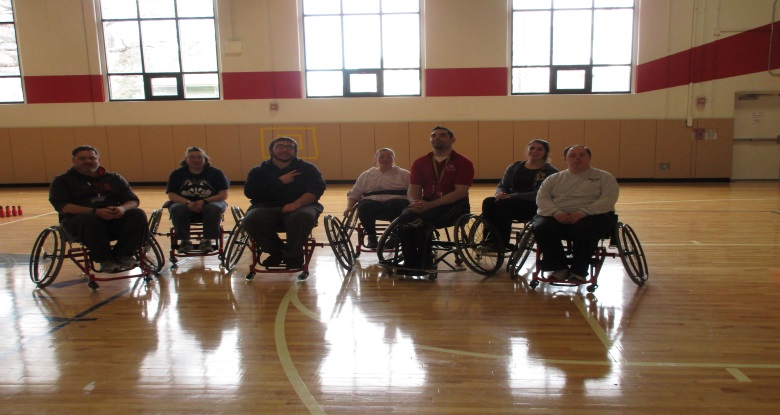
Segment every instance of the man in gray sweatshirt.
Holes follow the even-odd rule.
[[[586,282],[591,258],[597,250],[599,240],[608,234],[617,221],[614,212],[619,193],[619,187],[613,175],[608,172],[591,167],[591,149],[582,145],[572,145],[563,150],[568,169],[549,176],[542,184],[537,195],[538,214],[534,219],[534,234],[537,243],[542,252],[542,271],[552,271],[551,279],[564,280],[568,279],[574,282]],[[569,267],[561,240],[568,240],[572,242],[573,258]]]

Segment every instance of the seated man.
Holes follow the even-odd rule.
[[[134,268],[138,264],[133,256],[148,236],[147,219],[145,212],[138,208],[139,200],[127,181],[120,174],[107,172],[99,163],[99,152],[93,146],[77,146],[72,152],[73,167],[65,173],[55,177],[50,187],[49,201],[59,214],[60,224],[67,232],[86,246],[93,262],[100,263],[100,272],[118,272]],[[112,248],[110,241],[118,240]]]
[[[410,178],[410,185],[407,196],[411,203],[399,218],[400,224],[399,233],[404,259],[404,268],[419,268],[419,270],[398,270],[401,275],[425,275],[423,268],[430,265],[431,255],[427,238],[432,228],[450,226],[459,217],[469,212],[469,189],[473,182],[474,174],[473,162],[453,150],[452,145],[456,140],[452,131],[445,127],[437,126],[431,131],[430,140],[433,151],[413,161]]]
[[[347,208],[344,213],[345,216],[359,202],[357,215],[367,235],[367,247],[374,250],[377,246],[376,220],[385,220],[392,221],[401,214],[402,210],[408,206],[409,202],[406,196],[409,185],[410,172],[394,164],[395,154],[390,148],[383,148],[374,153],[378,167],[374,167],[362,173],[358,178],[354,186],[348,193],[348,199]]]
[[[203,237],[199,244],[197,250],[203,253],[211,253],[214,249],[213,240],[220,238],[220,224],[227,205],[225,201],[228,197],[229,181],[221,170],[211,165],[205,151],[197,147],[189,147],[185,152],[185,157],[180,164],[181,166],[170,174],[166,190],[170,203],[169,210],[174,229],[174,238],[179,240],[177,252],[184,255],[194,249],[190,239],[190,227],[193,217],[203,223]]]
[[[542,254],[542,271],[552,271],[551,279],[563,280],[568,279],[579,282],[587,281],[590,260],[597,250],[599,241],[615,224],[614,210],[619,194],[619,187],[615,178],[608,172],[591,167],[591,149],[582,145],[573,145],[566,148],[564,153],[567,169],[549,176],[542,184],[537,195],[538,215],[533,219],[534,227],[533,232]],[[571,267],[567,265],[565,253],[562,243],[564,239],[572,241],[573,257]]]
[[[260,264],[266,267],[279,267],[283,261],[287,269],[297,269],[302,267],[304,262],[303,246],[315,225],[323,207],[318,201],[324,192],[326,184],[317,166],[297,158],[298,145],[296,141],[289,137],[282,136],[271,141],[269,148],[271,158],[250,170],[244,188],[244,194],[250,199],[251,205],[241,222],[245,230],[269,257]],[[283,229],[287,236],[285,245],[276,233]]]

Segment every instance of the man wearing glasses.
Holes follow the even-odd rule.
[[[326,184],[318,168],[312,164],[297,158],[298,145],[292,138],[282,136],[271,141],[269,148],[271,158],[250,170],[244,188],[244,195],[250,199],[251,206],[242,221],[245,230],[268,256],[261,264],[266,268],[283,266],[288,269],[300,269],[304,263],[304,255],[303,246],[315,225],[319,214],[323,211],[323,207],[318,201],[324,192]],[[286,231],[286,243],[277,235],[279,231]]]

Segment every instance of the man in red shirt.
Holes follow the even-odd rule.
[[[462,215],[469,213],[470,209],[468,196],[474,177],[474,165],[469,159],[453,150],[452,146],[456,139],[452,131],[446,127],[436,126],[431,130],[430,139],[433,151],[413,162],[411,170],[410,185],[407,194],[410,204],[399,218],[401,225],[399,232],[404,258],[403,269],[398,272],[403,275],[425,275],[424,267],[431,265],[430,236],[432,229],[450,226]]]

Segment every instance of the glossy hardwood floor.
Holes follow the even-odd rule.
[[[94,293],[72,263],[66,262],[53,286],[38,290],[28,277],[28,258],[35,236],[56,221],[44,188],[0,188],[0,205],[23,205],[24,216],[0,219],[0,367],[0,413],[5,414],[516,414],[673,414],[694,413],[770,414],[780,409],[780,200],[778,182],[747,182],[726,184],[622,184],[618,207],[621,220],[634,227],[644,247],[651,273],[647,285],[638,288],[626,276],[619,259],[608,259],[595,292],[543,284],[533,291],[525,278],[511,279],[504,270],[488,278],[469,272],[441,274],[436,282],[387,277],[371,254],[362,254],[354,271],[343,273],[329,248],[317,248],[308,281],[296,282],[296,274],[260,274],[250,283],[243,279],[249,261],[245,254],[236,270],[226,274],[215,257],[186,259],[173,270],[168,262],[161,275],[149,284],[135,279],[105,282]],[[331,185],[323,200],[327,214],[341,215],[347,186]],[[148,214],[164,202],[163,188],[136,187]],[[482,184],[471,191],[472,209],[478,212],[481,201],[493,188]],[[241,188],[233,186],[229,203],[247,208]],[[318,241],[327,242],[322,225],[314,230]],[[165,214],[161,229],[171,226]],[[160,239],[166,251],[170,242]]]

